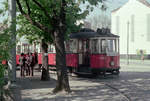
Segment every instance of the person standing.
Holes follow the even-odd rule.
[[[26,75],[29,76],[30,76],[31,66],[30,55],[29,52],[26,56]]]
[[[25,69],[25,65],[26,59],[23,52],[22,54],[21,52],[21,55],[19,59],[21,69],[20,67],[20,76],[23,77],[26,75],[24,73]]]
[[[33,76],[34,74],[34,62],[35,64],[34,58],[31,52],[29,56],[30,62],[30,67],[31,73],[30,71],[31,74],[29,75]]]

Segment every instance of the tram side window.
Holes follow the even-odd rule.
[[[21,45],[17,45],[17,54],[20,54],[21,52]]]
[[[78,49],[79,47],[78,52],[82,52],[82,43],[83,45],[82,40],[77,41],[79,42],[78,46],[79,44]]]
[[[29,45],[28,44],[24,44],[24,52],[25,54],[29,53]]]
[[[76,53],[77,51],[77,41],[75,40],[68,40],[70,41],[66,42],[66,52],[71,52]]]
[[[103,39],[101,41],[101,53],[106,53],[107,45],[106,41],[107,40]]]
[[[48,48],[48,52],[54,52],[54,46],[53,45],[49,45]]]
[[[108,41],[108,52],[116,52],[116,40],[111,39],[109,40]]]
[[[92,53],[98,53],[99,51],[98,43],[98,39],[95,39],[91,40],[91,43]]]

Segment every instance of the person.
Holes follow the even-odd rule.
[[[84,64],[87,66],[91,65],[88,63],[90,63],[89,60],[90,62],[89,58],[90,60],[89,54],[90,52],[87,48],[87,50],[84,55],[85,55],[84,60]]]
[[[21,77],[22,77],[26,76],[24,74],[25,68],[25,64],[26,60],[24,54],[25,53],[21,53],[21,56],[19,57],[20,67],[21,67],[20,72]]]
[[[143,50],[140,50],[141,58],[141,60],[145,61],[144,60],[144,54]]]
[[[30,76],[31,72],[31,64],[32,60],[30,58],[30,54],[29,52],[26,56],[26,75],[29,76]]]
[[[38,59],[37,52],[35,52],[34,55],[34,60],[35,62],[33,63],[37,64],[38,63]]]
[[[31,52],[29,56],[30,62],[30,67],[31,73],[30,71],[31,75],[32,77],[34,74],[34,66],[35,60],[34,62],[34,57]]]

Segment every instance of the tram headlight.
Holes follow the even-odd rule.
[[[110,64],[110,66],[114,66],[115,65],[114,61],[111,61]]]

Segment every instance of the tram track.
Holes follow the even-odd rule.
[[[125,100],[126,101],[134,101],[132,100],[131,99],[128,95],[121,91],[117,88],[103,81],[100,83],[107,87],[119,93]],[[97,79],[93,79],[96,80],[96,83],[98,79],[96,78]],[[92,78],[89,79],[92,80]],[[88,78],[88,77],[87,76],[87,78]],[[93,78],[94,78],[94,77],[93,76]],[[94,80],[94,82],[95,82],[95,81]]]
[[[100,83],[111,89],[117,92],[123,97],[127,100],[125,101],[134,101],[132,100],[131,99],[128,95],[121,91],[117,88],[103,81]],[[105,76],[104,78],[106,78]],[[108,76],[108,75],[107,74],[107,76]],[[113,78],[113,77],[112,76],[112,78]],[[102,78],[101,77],[101,79],[102,79]]]
[[[130,97],[123,92],[122,92],[118,89],[106,83],[101,83],[108,87],[116,91],[122,95],[127,101],[132,101]]]

